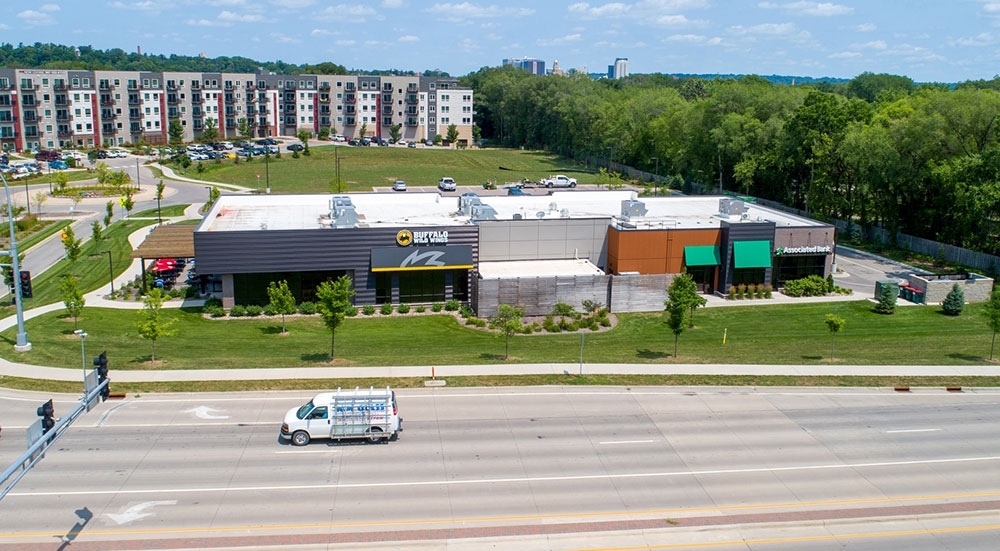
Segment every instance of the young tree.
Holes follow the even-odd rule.
[[[41,215],[42,209],[44,204],[48,198],[48,192],[40,191],[35,193],[33,197],[33,201],[35,204],[37,213]]]
[[[282,318],[282,334],[286,334],[285,320],[285,316],[296,313],[296,306],[295,299],[287,284],[287,281],[283,280],[277,283],[273,281],[269,283],[267,290],[270,305],[276,313],[280,314]]]
[[[237,130],[239,137],[243,140],[248,140],[252,137],[252,132],[250,124],[246,117],[240,117],[237,122]]]
[[[131,211],[134,207],[134,201],[132,192],[129,189],[123,196],[118,199],[121,205],[126,212],[126,219],[130,216]]]
[[[895,313],[896,303],[897,296],[892,286],[886,285],[882,289],[878,298],[878,302],[874,309],[876,313],[890,315]]]
[[[112,221],[114,213],[114,202],[110,200],[105,205],[106,209],[106,213],[103,221],[105,228],[109,227]]]
[[[211,143],[217,141],[220,135],[218,125],[218,120],[214,118],[206,118],[202,133],[200,139],[205,142]]]
[[[942,304],[943,311],[946,315],[953,316],[959,316],[963,311],[965,304],[965,299],[964,292],[959,284],[955,283],[952,289],[948,294]]]
[[[984,304],[983,313],[987,320],[988,325],[992,331],[992,337],[989,361],[993,361],[994,357],[994,348],[997,332],[1000,332],[1000,287],[994,287],[991,292],[989,300]]]
[[[363,123],[360,128],[359,130],[359,134],[357,137],[358,139],[362,139],[366,137],[368,127],[367,123]]]
[[[447,131],[446,136],[447,140],[450,144],[455,145],[459,137],[459,132],[456,124],[452,123],[447,127]]]
[[[307,130],[300,130],[297,134],[298,139],[299,139],[303,146],[303,155],[309,155],[309,145],[308,141],[311,137],[311,133]]]
[[[67,225],[64,229],[61,235],[61,240],[64,247],[66,257],[73,266],[79,258],[81,253],[81,247],[82,239],[77,239],[71,225]]]
[[[398,142],[402,135],[401,131],[402,125],[397,123],[390,126],[389,129],[390,137],[394,142]]]
[[[683,273],[675,276],[668,289],[668,299],[665,303],[665,309],[667,317],[666,323],[675,336],[674,357],[678,355],[678,344],[679,336],[685,329],[685,318],[688,311],[693,312],[700,299],[705,300],[697,295],[697,287],[690,274]]]
[[[92,222],[92,241],[99,242],[103,240],[103,229],[100,221],[96,220]]]
[[[489,325],[490,329],[497,330],[505,337],[505,355],[504,360],[509,359],[509,341],[510,337],[519,332],[522,328],[521,318],[525,315],[523,309],[505,304],[500,304],[497,313],[489,318]]]
[[[330,133],[330,129],[327,127],[323,127],[319,129],[317,134],[317,138],[324,141],[329,139]]]
[[[183,143],[184,129],[180,120],[178,119],[171,119],[168,126],[168,140],[170,144],[174,145]]]
[[[85,305],[85,299],[79,285],[79,278],[68,274],[61,277],[59,287],[60,294],[66,309],[67,315],[73,318],[74,322],[74,331],[77,327],[78,319]]]
[[[331,345],[330,360],[334,359],[335,349],[335,332],[344,319],[348,308],[352,305],[351,300],[355,293],[352,287],[352,279],[345,274],[335,281],[325,281],[316,288],[317,308],[321,315],[326,326],[331,332]]]
[[[156,190],[155,197],[157,204],[158,222],[162,225],[161,202],[164,195],[165,185],[162,179],[160,179],[156,186]]]
[[[143,302],[143,307],[139,312],[140,319],[134,324],[141,337],[151,341],[151,354],[150,361],[155,361],[155,344],[158,339],[171,336],[177,332],[170,327],[178,320],[174,319],[163,319],[162,306],[164,299],[161,288],[153,288],[148,293]]]
[[[63,192],[68,184],[69,180],[67,173],[64,171],[60,171],[55,173],[53,177],[53,181],[56,186],[56,191]]]
[[[844,327],[847,321],[843,318],[835,315],[831,313],[826,315],[825,322],[833,337],[833,343],[831,347],[831,361],[834,361],[835,341],[836,334],[840,332]]]

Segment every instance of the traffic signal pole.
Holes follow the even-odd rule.
[[[12,281],[15,295],[16,318],[17,324],[16,342],[14,348],[15,351],[23,352],[32,350],[24,325],[22,295],[21,286],[18,281]],[[1,172],[0,179],[3,183],[6,195],[7,206],[10,236],[10,254],[12,261],[12,278],[16,278],[20,277],[20,270],[16,238],[15,233],[15,223],[10,190],[7,180]]]
[[[109,382],[105,366],[103,376],[100,372],[100,364],[95,358],[95,365],[99,365],[93,372],[94,380],[100,382],[89,388],[76,406],[65,416],[55,421],[53,408],[50,400],[38,407],[38,413],[41,418],[27,429],[28,441],[28,450],[6,469],[0,476],[0,500],[2,500],[27,473],[34,466],[43,458],[46,451],[67,431],[74,421],[90,409],[100,399],[106,399]]]

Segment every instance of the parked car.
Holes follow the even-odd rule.
[[[304,150],[304,146],[298,143],[294,143],[287,146],[286,145],[286,149],[290,151],[302,151]]]
[[[251,145],[249,142],[245,141],[238,141],[233,143],[233,146],[238,149],[245,149],[250,147]]]
[[[356,139],[353,139],[348,142],[349,147],[350,146],[359,146],[361,145],[361,141]]]
[[[406,185],[405,181],[401,180],[398,180],[393,183],[392,188],[393,191],[406,191]]]
[[[332,137],[332,141],[337,142],[342,142],[346,143],[347,141],[346,137],[342,135],[337,134]]]
[[[61,160],[62,158],[61,154],[54,150],[42,150],[35,154],[35,159],[39,161],[49,162],[52,161]]]
[[[49,161],[47,166],[51,169],[56,170],[65,170],[69,168],[69,164],[64,161],[60,160],[54,161]]]
[[[444,177],[439,180],[438,184],[438,188],[442,191],[457,191],[457,185],[453,178],[448,177]]]
[[[108,157],[108,152],[105,150],[98,150],[96,153],[96,157],[99,159],[107,159]]]
[[[412,142],[407,143],[407,147],[410,148],[416,148],[418,143],[410,141]]]

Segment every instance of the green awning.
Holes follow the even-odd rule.
[[[734,269],[755,268],[768,268],[772,266],[771,257],[770,242],[766,240],[752,241],[733,242],[734,258]]]
[[[712,266],[720,264],[720,257],[718,248],[715,246],[685,246],[684,251],[685,265],[690,267],[697,266]]]

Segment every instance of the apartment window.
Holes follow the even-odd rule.
[[[145,93],[144,96],[144,100],[149,101],[150,99],[150,95],[149,93]]]
[[[299,81],[299,86],[300,88],[304,88],[306,87],[304,79]]]
[[[72,78],[71,82],[73,87],[79,87],[80,83],[80,82],[79,78]]]
[[[462,123],[466,125],[471,124],[471,118],[467,117],[463,117],[462,119]]]
[[[442,117],[441,119],[441,123],[444,124],[449,124],[450,120],[448,117]]]
[[[432,83],[434,82],[430,83],[429,84],[429,89],[431,90],[435,90],[436,88],[436,83]]]
[[[73,96],[74,101],[80,101],[80,94],[78,93],[74,93]]]
[[[78,108],[74,110],[74,115],[78,117],[81,116],[81,110]]]
[[[120,79],[114,79],[114,81],[113,81],[115,86],[119,86],[120,84]]]
[[[442,101],[445,102],[450,100],[450,95],[448,94],[442,94],[441,97]]]
[[[149,88],[150,86],[150,80],[148,79],[143,79],[142,84],[143,88]]]
[[[90,86],[90,79],[88,78],[83,78],[82,81],[82,86],[85,88],[89,88]]]

